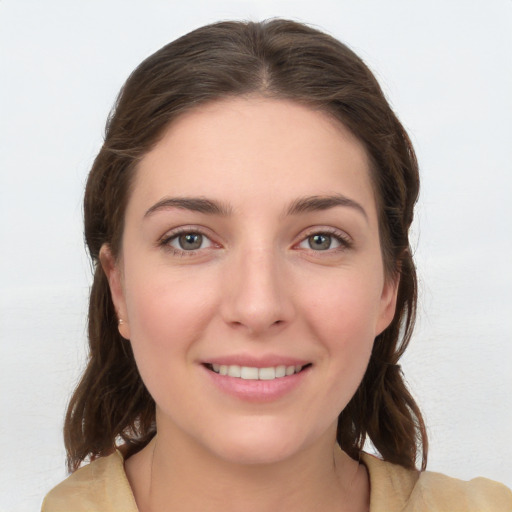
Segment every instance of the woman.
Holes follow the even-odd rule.
[[[85,235],[95,266],[89,313],[90,362],[68,408],[64,433],[71,476],[46,496],[44,512],[92,510],[152,511],[285,509],[338,511],[449,510],[511,510],[512,495],[504,486],[482,479],[466,483],[415,469],[418,457],[425,470],[428,443],[422,414],[404,384],[398,362],[408,343],[415,319],[416,279],[408,238],[419,185],[417,164],[411,143],[369,70],[348,48],[325,34],[294,22],[277,20],[261,23],[224,22],[199,29],[155,52],[134,71],[122,90],[108,125],[104,144],[90,173],[85,194]],[[362,453],[368,438],[383,460]],[[94,461],[78,470],[86,459]]]

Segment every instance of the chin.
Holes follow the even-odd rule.
[[[263,443],[248,446],[242,443],[228,446],[218,452],[217,456],[230,463],[244,465],[263,465],[276,464],[289,458],[298,451],[289,446],[283,446],[283,443],[270,443],[267,440]]]
[[[283,427],[266,425],[267,428],[247,428],[243,430],[237,430],[238,434],[231,435],[227,438],[223,438],[222,443],[215,443],[212,450],[216,456],[230,463],[245,465],[258,465],[275,464],[288,459],[306,448],[309,443],[302,432],[291,429],[289,424]]]

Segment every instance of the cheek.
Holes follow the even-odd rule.
[[[329,392],[335,406],[337,414],[345,407],[355,392],[365,373],[372,350],[376,333],[376,323],[379,315],[380,291],[375,285],[373,280],[360,276],[352,279],[336,280],[317,288],[322,292],[310,294],[308,304],[304,305],[303,312],[318,344],[326,356],[323,370],[328,380]]]
[[[360,274],[334,278],[313,288],[312,293],[302,295],[308,299],[303,307],[303,313],[307,315],[312,326],[318,330],[319,337],[323,339],[335,349],[340,343],[349,347],[353,344],[358,345],[367,340],[371,345],[376,335],[380,309],[380,298],[381,292],[378,285],[379,279],[373,279]]]
[[[161,270],[154,273],[147,272],[136,275],[131,273],[132,280],[126,283],[125,292],[131,336],[131,341],[138,367],[145,382],[146,376],[170,370],[176,361],[193,360],[192,348],[210,319],[214,308],[215,298],[211,292],[214,288],[204,283],[200,285],[197,280],[186,279]]]

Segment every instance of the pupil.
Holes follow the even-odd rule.
[[[202,241],[202,235],[200,234],[188,233],[190,234],[184,234],[179,237],[179,243],[181,247],[186,250],[192,250],[200,248]]]
[[[330,248],[331,241],[331,237],[327,235],[317,234],[309,237],[309,244],[312,249],[319,250],[326,250]]]

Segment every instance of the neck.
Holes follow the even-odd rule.
[[[369,490],[366,471],[338,448],[333,435],[325,436],[314,445],[307,447],[286,460],[265,464],[239,464],[218,457],[188,439],[177,439],[176,435],[168,436],[160,432],[149,445],[126,462],[126,469],[140,512],[189,512],[200,510],[208,512],[291,510],[298,512],[314,510],[333,511],[348,511],[367,510]]]

